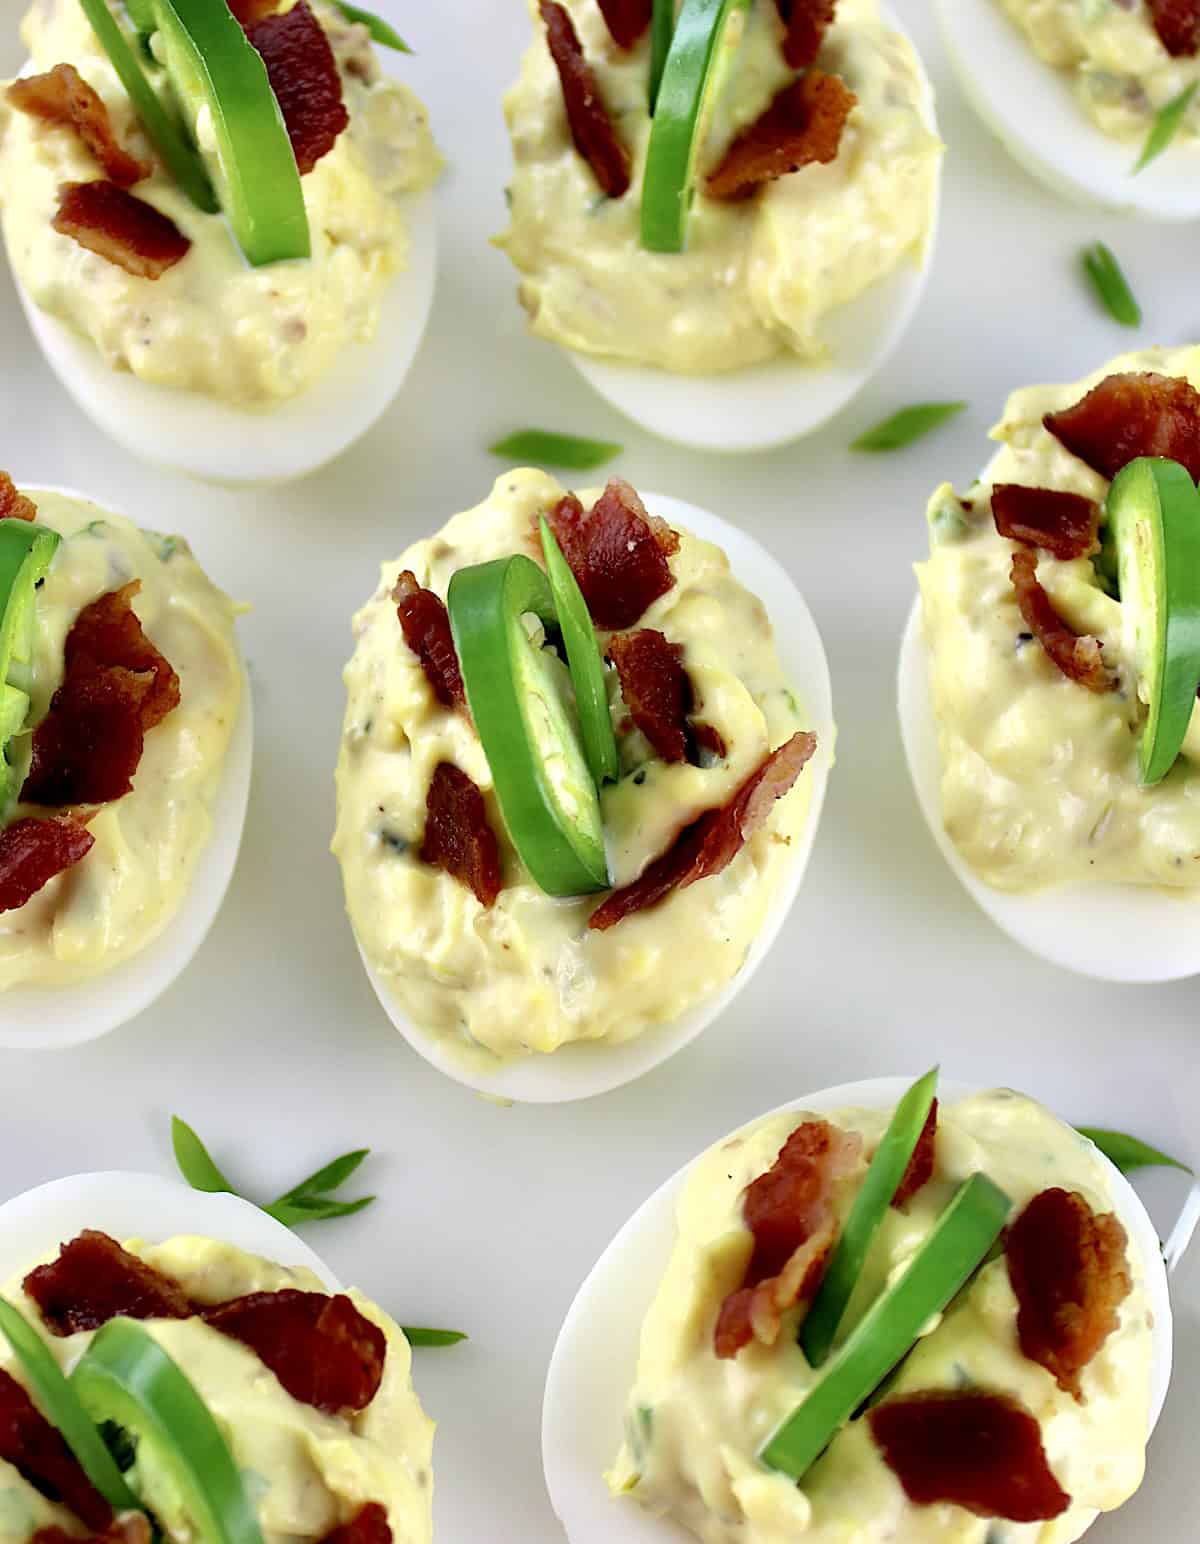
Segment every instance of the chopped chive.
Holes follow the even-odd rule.
[[[1166,150],[1177,135],[1189,107],[1200,86],[1200,82],[1193,82],[1157,112],[1140,156],[1132,170],[1132,175],[1136,175]]]
[[[176,1162],[184,1178],[192,1188],[202,1192],[236,1194],[235,1190],[211,1157],[205,1145],[194,1130],[178,1116],[172,1116],[172,1143]]]
[[[883,452],[903,448],[921,438],[967,408],[967,401],[947,401],[916,404],[900,410],[861,435],[851,443],[851,449],[870,452]]]
[[[413,50],[404,41],[387,21],[371,12],[357,7],[343,0],[334,0],[338,10],[350,21],[358,23],[366,27],[374,42],[397,51],[411,54]]]
[[[295,1201],[305,1196],[324,1195],[340,1187],[360,1166],[369,1154],[370,1149],[359,1149],[336,1159],[304,1180],[280,1197],[280,1201]]]
[[[1186,1164],[1125,1133],[1108,1129],[1079,1127],[1079,1133],[1088,1139],[1124,1174],[1151,1167],[1173,1167],[1189,1174],[1193,1172]]]
[[[536,429],[515,432],[489,446],[489,453],[512,461],[540,465],[545,464],[577,471],[587,471],[599,467],[622,453],[623,445]]]
[[[653,0],[651,31],[651,57],[649,95],[651,117],[654,112],[662,79],[674,32],[675,22],[675,0]]]
[[[446,1347],[466,1341],[469,1337],[463,1332],[448,1330],[420,1328],[402,1326],[402,1330],[411,1345],[415,1347]]]
[[[377,1198],[373,1194],[348,1202],[339,1202],[329,1198],[316,1198],[292,1202],[276,1201],[260,1209],[286,1227],[295,1228],[304,1224],[354,1215],[367,1207]]]
[[[1082,252],[1083,267],[1098,297],[1115,321],[1124,326],[1137,327],[1142,323],[1142,312],[1115,255],[1108,246],[1101,242],[1096,242]]]

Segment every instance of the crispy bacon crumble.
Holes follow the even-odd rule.
[[[620,198],[628,191],[632,178],[630,153],[618,135],[600,93],[596,78],[585,56],[570,14],[557,0],[540,0],[539,9],[546,31],[548,45],[560,78],[568,122],[576,148],[591,168],[603,192],[610,198]]]
[[[62,1247],[56,1260],[35,1268],[23,1281],[24,1292],[37,1304],[46,1327],[57,1337],[97,1329],[113,1318],[150,1319],[183,1319],[192,1315],[192,1304],[178,1284],[124,1249],[117,1241],[101,1231],[87,1229]]]
[[[1044,549],[1061,561],[1088,556],[1100,549],[1098,537],[1100,509],[1094,501],[1073,493],[1011,484],[998,484],[993,488],[991,501],[995,526],[1001,536],[1030,546]]]
[[[392,1544],[393,1536],[385,1507],[378,1503],[368,1503],[361,1507],[351,1519],[327,1534],[320,1544]]]
[[[935,1165],[939,1102],[935,1097],[911,1158],[891,1203],[894,1207],[901,1207],[914,1197],[928,1182],[932,1177]]]
[[[618,674],[623,698],[635,725],[663,761],[674,764],[686,761],[688,754],[688,730],[687,717],[691,704],[690,684],[682,663],[682,647],[669,642],[664,634],[652,629],[641,629],[635,632],[615,635],[609,640],[608,653]]]
[[[1010,575],[1022,618],[1040,642],[1053,663],[1063,675],[1098,694],[1116,690],[1118,678],[1104,665],[1100,643],[1096,638],[1076,634],[1060,616],[1036,576],[1037,558],[1035,551],[1019,549],[1013,553]]]
[[[332,148],[349,123],[339,72],[329,39],[305,0],[299,0],[289,11],[265,16],[247,26],[247,37],[263,59],[271,85],[283,117],[301,176],[308,174]]]
[[[36,519],[37,508],[33,501],[19,492],[8,473],[0,471],[0,519],[11,518],[29,522]]]
[[[20,909],[53,879],[82,860],[93,847],[95,839],[81,823],[68,817],[46,818],[26,817],[11,822],[0,830],[0,913]]]
[[[858,99],[840,79],[814,68],[779,92],[762,116],[736,138],[717,167],[707,178],[707,192],[714,198],[733,202],[751,197],[764,185],[812,164],[829,164],[837,158],[846,121]]]
[[[574,494],[568,494],[547,514],[547,520],[579,585],[594,623],[599,629],[615,631],[634,627],[651,604],[671,589],[675,582],[667,560],[679,550],[679,537],[663,520],[650,516],[636,491],[623,479],[612,479],[588,513]]]
[[[149,1520],[145,1513],[134,1512],[116,1519],[102,1532],[91,1533],[86,1538],[66,1531],[56,1526],[49,1526],[36,1530],[29,1544],[152,1544],[152,1535]]]
[[[150,175],[152,167],[126,150],[115,136],[106,103],[70,63],[60,63],[47,73],[19,78],[7,89],[8,100],[18,110],[47,122],[71,128],[87,150],[98,163],[109,182],[127,189]]]
[[[1110,481],[1129,461],[1146,456],[1166,457],[1184,465],[1194,480],[1200,480],[1200,395],[1186,379],[1149,372],[1126,372],[1107,376],[1071,407],[1044,416],[1043,424],[1070,452]]]
[[[825,34],[835,18],[836,0],[776,0],[780,15],[787,29],[783,44],[784,59],[794,70],[806,69],[816,58]]]
[[[1148,9],[1156,32],[1166,51],[1173,57],[1194,57],[1200,50],[1200,0],[1147,0]]]
[[[399,576],[392,592],[406,643],[418,657],[427,680],[438,701],[447,708],[466,708],[465,691],[446,606],[436,594],[420,586],[412,572],[405,569]]]
[[[59,205],[52,228],[134,276],[155,281],[183,259],[191,249],[191,243],[165,214],[111,181],[65,183],[60,189]]]
[[[419,856],[423,862],[442,869],[470,889],[482,906],[489,910],[503,887],[497,839],[489,823],[482,793],[467,774],[452,763],[442,762],[436,769],[427,796],[427,822]]]
[[[611,36],[620,48],[628,50],[634,46],[650,25],[652,17],[652,0],[598,0],[599,6]]]
[[[91,1530],[102,1531],[109,1527],[113,1516],[111,1506],[92,1485],[79,1462],[61,1435],[41,1414],[24,1388],[7,1372],[0,1370],[0,1460],[12,1465],[33,1488],[48,1499],[65,1505]]]

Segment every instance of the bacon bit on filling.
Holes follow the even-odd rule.
[[[193,1313],[191,1302],[178,1284],[122,1248],[118,1242],[103,1232],[87,1229],[61,1247],[58,1259],[32,1270],[23,1281],[24,1292],[37,1304],[47,1328],[58,1337],[98,1328],[115,1317],[185,1319]]]
[[[279,0],[229,0],[229,8],[245,30],[263,19],[275,13],[278,8]]]
[[[336,1528],[322,1540],[320,1544],[392,1544],[393,1536],[389,1523],[386,1509],[378,1503],[368,1503],[360,1508],[350,1521]]]
[[[0,831],[0,913],[16,910],[23,906],[53,879],[82,860],[92,848],[95,838],[80,823],[67,817],[43,819],[29,817],[13,821]]]
[[[724,760],[729,752],[724,738],[716,727],[707,723],[701,722],[691,724],[691,734],[697,752],[704,752],[717,760]]]
[[[490,909],[500,892],[502,882],[497,839],[489,823],[482,793],[468,776],[452,763],[442,762],[436,769],[427,797],[427,822],[419,856],[423,862],[442,869],[470,889],[484,909]]]
[[[612,37],[621,49],[631,49],[649,26],[652,18],[652,0],[598,0],[600,9]]]
[[[6,472],[0,471],[0,519],[12,518],[30,522],[36,518],[37,508],[33,501],[18,491],[10,476]]]
[[[623,699],[635,725],[661,759],[669,763],[680,763],[688,758],[687,714],[692,702],[690,684],[682,663],[682,647],[669,642],[663,633],[652,629],[642,629],[636,632],[617,635],[610,639],[608,653],[618,673]]]
[[[1186,379],[1147,372],[1110,374],[1070,408],[1043,416],[1043,426],[1073,454],[1110,481],[1130,461],[1143,456],[1165,457],[1184,464],[1194,480],[1200,480],[1200,395]]]
[[[589,513],[574,494],[567,494],[546,518],[574,574],[596,626],[607,631],[634,627],[650,605],[673,587],[675,582],[667,559],[679,550],[679,537],[665,522],[648,514],[644,504],[630,484],[620,479],[612,479]]]
[[[392,591],[406,643],[419,659],[428,682],[438,701],[448,708],[466,707],[465,690],[445,604],[436,594],[419,586],[413,573],[407,570],[401,573]]]
[[[784,1313],[799,1303],[810,1301],[818,1289],[837,1233],[833,1202],[838,1182],[860,1166],[862,1144],[858,1134],[847,1134],[822,1119],[803,1122],[788,1138],[771,1169],[747,1186],[743,1200],[743,1217],[755,1243],[742,1286],[724,1299],[714,1330],[715,1355],[730,1360],[754,1340],[770,1346],[778,1339]]]
[[[1200,52],[1200,0],[1148,0],[1148,6],[1155,30],[1166,51],[1173,57],[1191,57]]]
[[[996,529],[1002,537],[1049,551],[1056,558],[1064,561],[1089,555],[1099,550],[1098,534],[1100,510],[1095,502],[1078,494],[1012,484],[997,484],[992,491],[992,509]]]
[[[108,802],[128,794],[141,759],[145,733],[156,726],[180,701],[179,680],[174,670],[144,634],[129,601],[141,586],[136,580],[97,599],[81,612],[66,639],[64,677],[33,737],[31,768],[20,797],[27,802],[42,805],[70,805]]]
[[[40,1413],[23,1387],[6,1372],[0,1370],[0,1459],[12,1465],[23,1478],[47,1499],[64,1504],[92,1530],[105,1530],[112,1520],[112,1508],[90,1483],[82,1467],[61,1435]]]
[[[932,1177],[935,1165],[939,1101],[934,1098],[928,1116],[908,1165],[891,1203],[895,1207],[903,1206],[919,1192]]]
[[[560,77],[568,121],[577,150],[590,166],[603,192],[610,198],[621,198],[628,190],[632,178],[630,154],[617,134],[602,98],[594,75],[585,57],[571,16],[558,0],[540,0],[540,13],[546,28],[548,45]]]
[[[732,862],[748,839],[766,822],[776,801],[789,791],[816,749],[816,735],[799,731],[785,744],[767,756],[724,806],[707,811],[680,832],[672,847],[650,864],[637,880],[611,894],[590,917],[590,929],[607,930],[631,914],[652,907],[674,891],[721,872]]]
[[[274,1292],[258,1292],[200,1311],[205,1323],[250,1347],[276,1376],[285,1390],[295,1399],[331,1415],[344,1410],[359,1411],[369,1406],[381,1384],[387,1348],[383,1330],[364,1317],[347,1296],[286,1289]]]
[[[278,101],[301,175],[307,175],[331,149],[350,122],[343,98],[341,79],[329,39],[305,0],[300,0],[288,11],[267,16],[247,27],[247,36],[264,61],[271,86]]]
[[[1050,1469],[1037,1419],[1010,1395],[968,1391],[932,1391],[889,1399],[868,1412],[869,1428],[888,1466],[896,1474],[909,1500],[917,1505],[954,1504],[982,1517],[1030,1523],[1052,1519],[1066,1511],[1072,1502]]]
[[[1059,615],[1046,592],[1036,577],[1037,557],[1033,551],[1019,549],[1013,553],[1010,575],[1022,617],[1028,627],[1038,638],[1049,657],[1062,674],[1097,694],[1116,690],[1118,679],[1103,663],[1100,642],[1093,637],[1077,635]]]
[[[62,184],[58,211],[52,228],[134,276],[155,281],[186,256],[192,244],[165,214],[112,182],[96,181]]]
[[[93,1533],[86,1537],[69,1533],[55,1525],[37,1529],[29,1544],[151,1544],[152,1537],[149,1519],[144,1513],[134,1512],[114,1520],[106,1530],[100,1533]]]
[[[844,126],[857,98],[838,77],[813,69],[784,89],[774,99],[762,116],[735,139],[718,167],[707,178],[707,191],[713,198],[734,201],[750,198],[761,186],[814,163],[829,164],[837,158]]]
[[[1133,1287],[1126,1254],[1127,1234],[1114,1213],[1096,1215],[1080,1194],[1052,1187],[1035,1196],[1009,1230],[1006,1246],[1009,1279],[1019,1305],[1017,1332],[1023,1354],[1052,1374],[1061,1388],[1081,1400],[1080,1375],[1119,1324],[1117,1309]]]
[[[787,29],[783,50],[785,61],[795,70],[805,69],[815,60],[825,33],[834,20],[836,0],[777,0],[778,9]]]
[[[115,136],[106,104],[94,89],[70,63],[60,63],[47,73],[18,79],[7,90],[8,101],[20,111],[48,122],[72,128],[87,150],[99,164],[109,180],[121,187],[129,187],[149,176],[153,167],[124,149]]]

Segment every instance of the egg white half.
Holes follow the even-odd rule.
[[[772,624],[784,673],[799,697],[808,727],[818,734],[818,750],[800,777],[808,780],[809,808],[803,833],[794,853],[791,869],[776,894],[764,926],[739,973],[721,991],[673,1023],[654,1027],[634,1040],[614,1046],[598,1042],[569,1044],[554,1052],[496,1064],[495,1070],[481,1073],[464,1064],[458,1044],[429,1034],[403,1015],[384,982],[364,956],[364,966],[384,1010],[411,1047],[439,1071],[484,1094],[520,1102],[555,1103],[587,1098],[614,1089],[648,1072],[692,1041],[727,1008],[764,960],[795,899],[814,842],[833,758],[835,735],[830,677],[822,642],[806,603],[788,574],[751,536],[712,514],[678,499],[647,493],[643,500],[654,514],[723,548],[736,578],[763,602]]]
[[[690,1164],[661,1186],[618,1233],[583,1284],[563,1324],[550,1364],[543,1409],[543,1465],[552,1504],[572,1544],[694,1544],[694,1535],[669,1519],[659,1518],[611,1498],[603,1477],[621,1443],[624,1406],[635,1379],[642,1323],[656,1294],[674,1244],[676,1211]],[[1109,1178],[1115,1208],[1142,1258],[1154,1324],[1151,1412],[1151,1429],[1156,1424],[1166,1398],[1172,1363],[1172,1318],[1166,1275],[1154,1226],[1131,1185],[1114,1167]],[[910,1085],[910,1078],[882,1078],[838,1086],[787,1103],[771,1114],[795,1110],[831,1111],[848,1106],[892,1109]],[[938,1094],[949,1103],[973,1092],[964,1085],[944,1081]]]

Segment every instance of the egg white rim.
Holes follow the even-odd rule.
[[[800,777],[810,779],[808,814],[789,874],[784,877],[744,965],[725,988],[671,1024],[657,1026],[625,1044],[571,1043],[550,1054],[533,1053],[481,1073],[465,1063],[461,1044],[428,1034],[404,1015],[388,990],[386,978],[362,955],[367,974],[383,1008],[410,1046],[439,1071],[481,1093],[497,1098],[530,1103],[555,1103],[587,1098],[615,1089],[653,1069],[692,1041],[725,1010],[765,959],[791,908],[813,849],[834,754],[835,734],[831,686],[825,652],[815,622],[797,586],[784,569],[753,537],[717,516],[678,499],[649,493],[642,495],[649,511],[723,548],[736,579],[763,602],[774,631],[782,668],[818,737],[818,750]]]
[[[658,1188],[616,1235],[587,1277],[566,1316],[550,1362],[543,1408],[543,1466],[551,1503],[572,1544],[610,1544],[617,1537],[625,1544],[687,1544],[694,1536],[677,1524],[610,1497],[603,1476],[621,1446],[624,1406],[635,1379],[642,1323],[658,1289],[675,1242],[676,1207],[695,1158]],[[1166,1399],[1172,1363],[1172,1315],[1166,1275],[1154,1226],[1129,1181],[1100,1154],[1108,1169],[1114,1207],[1141,1255],[1154,1325],[1150,1436]],[[913,1079],[894,1077],[848,1083],[793,1100],[716,1140],[723,1141],[771,1116],[799,1110],[830,1112],[846,1106],[892,1109]],[[946,1102],[957,1101],[978,1090],[959,1082],[944,1079],[938,1093]]]
[[[934,0],[945,45],[970,105],[1015,159],[1053,191],[1070,198],[1167,221],[1200,217],[1200,142],[1173,145],[1158,159],[1135,176],[1132,169],[1142,150],[1142,141],[1113,139],[1091,121],[1073,95],[1065,73],[1043,62],[994,0]]]
[[[610,405],[651,433],[690,448],[723,452],[761,451],[781,446],[816,431],[854,398],[889,359],[912,322],[928,281],[939,221],[942,171],[939,165],[932,192],[927,234],[920,254],[906,256],[897,268],[855,299],[824,317],[820,330],[830,349],[830,358],[810,365],[785,357],[720,375],[690,376],[644,366],[619,363],[568,349],[564,351],[577,370]],[[932,87],[914,43],[923,90],[922,112],[931,133],[938,133]],[[885,7],[882,15],[887,26],[913,42],[894,14]]]
[[[254,741],[252,688],[239,643],[242,678],[241,704],[212,808],[212,829],[179,909],[159,934],[136,953],[108,971],[65,987],[19,985],[0,991],[0,1049],[28,1051],[65,1049],[103,1037],[148,1008],[190,964],[217,918],[237,864],[249,803]],[[51,492],[112,512],[75,490],[18,482],[34,496]]]

